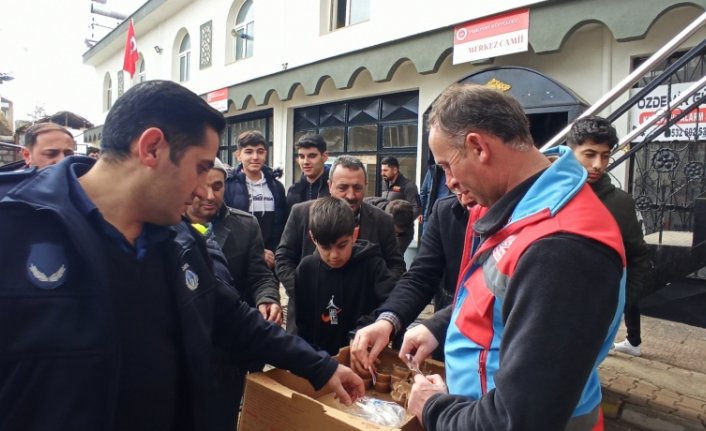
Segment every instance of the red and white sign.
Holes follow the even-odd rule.
[[[671,85],[671,94],[669,94],[667,85],[658,86],[648,95],[641,99],[631,108],[630,115],[631,124],[634,128],[644,123],[662,109],[671,108],[673,116],[679,115],[685,108],[704,96],[706,88],[691,95],[681,106],[669,106],[672,100],[676,99],[682,92],[692,86],[693,82],[688,83],[679,83]],[[692,111],[669,128],[669,133],[664,133],[655,138],[655,141],[683,141],[706,138],[706,108],[699,108]],[[648,132],[665,124],[667,119],[663,118],[656,123]],[[640,143],[646,135],[640,135],[633,140]],[[638,88],[631,91],[633,94],[641,89]]]
[[[224,88],[207,93],[207,102],[210,106],[219,111],[224,112],[228,110],[228,88]]]
[[[475,61],[514,53],[528,51],[528,45],[529,9],[522,9],[456,26],[454,30],[454,43],[453,64]]]

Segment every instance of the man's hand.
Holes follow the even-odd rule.
[[[283,314],[281,306],[277,303],[262,303],[257,307],[260,312],[265,320],[271,321],[278,325],[282,325],[283,317],[282,319]]]
[[[421,225],[423,223],[424,219],[423,220],[423,215],[420,214],[417,218],[418,223]]]
[[[339,364],[336,371],[324,386],[335,393],[335,398],[345,405],[350,405],[359,398],[365,395],[365,389],[363,380],[349,368]]]
[[[269,269],[273,269],[275,264],[275,256],[272,250],[266,249],[265,248],[263,257],[265,261],[265,262]]]
[[[354,339],[351,343],[351,366],[356,373],[367,376],[381,351],[389,344],[394,328],[392,324],[385,320],[380,320],[357,331]]]
[[[415,381],[410,393],[408,407],[409,413],[417,417],[420,423],[423,424],[422,412],[426,401],[433,395],[437,393],[448,393],[448,389],[440,375],[423,376],[418,374],[419,375],[415,375]]]
[[[425,325],[419,324],[405,333],[402,345],[398,356],[406,363],[406,354],[411,354],[419,365],[425,360],[428,358],[439,345],[438,341]]]

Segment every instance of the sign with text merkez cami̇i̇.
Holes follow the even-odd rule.
[[[476,61],[511,54],[528,50],[529,9],[521,9],[459,25],[454,28],[454,41],[453,64]]]

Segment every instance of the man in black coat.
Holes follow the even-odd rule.
[[[329,189],[332,196],[346,200],[356,216],[356,230],[358,239],[364,239],[380,246],[388,267],[397,279],[407,270],[403,257],[398,252],[392,217],[383,211],[363,201],[367,184],[365,168],[361,161],[354,157],[344,155],[337,158],[330,171]],[[313,253],[316,249],[308,234],[309,208],[313,200],[294,205],[285,227],[282,239],[276,251],[276,272],[289,297],[287,320],[287,331],[291,333],[294,329],[294,281],[296,269],[302,258]]]
[[[466,195],[444,197],[436,202],[430,216],[417,254],[409,269],[398,282],[388,298],[377,310],[378,320],[386,320],[392,323],[398,334],[413,322],[433,297],[435,312],[451,304],[456,286],[463,249],[463,245],[468,217],[467,207],[475,203]],[[358,331],[356,338],[371,336],[379,330],[390,327],[386,324],[377,322]],[[443,358],[443,342],[435,352],[435,358]],[[390,309],[399,310],[395,314]],[[388,338],[394,334],[389,333]]]
[[[187,209],[186,215],[192,223],[198,223],[208,226],[213,238],[219,245],[226,259],[229,271],[242,298],[251,306],[257,308],[266,320],[272,321],[278,325],[282,323],[282,311],[279,301],[279,285],[272,271],[268,268],[264,258],[264,244],[256,218],[250,214],[236,209],[228,208],[223,202],[227,170],[220,160],[216,159],[214,167],[209,171],[206,188],[209,194],[203,199],[195,196],[192,204]]]

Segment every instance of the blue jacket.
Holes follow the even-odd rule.
[[[5,268],[0,275],[0,430],[112,430],[117,396],[119,390],[121,351],[111,297],[102,235],[93,229],[70,200],[68,181],[71,168],[80,176],[90,169],[93,159],[72,156],[52,168],[0,174],[0,256]],[[164,259],[173,270],[167,275],[176,308],[185,371],[194,430],[233,429],[237,408],[224,399],[230,388],[225,388],[220,375],[228,364],[214,365],[214,357],[223,352],[222,357],[236,357],[243,363],[259,359],[309,378],[315,387],[322,387],[335,371],[337,363],[326,355],[315,351],[298,338],[287,336],[282,329],[263,320],[259,313],[240,300],[235,290],[214,276],[214,266],[220,263],[209,258],[203,238],[185,223],[172,227]]]
[[[275,211],[272,229],[272,233],[268,239],[263,236],[265,248],[274,251],[279,243],[288,217],[288,212],[284,186],[274,175],[271,168],[263,165],[262,170],[266,183],[273,196],[275,205]],[[227,206],[233,208],[248,212],[250,207],[250,197],[246,182],[246,176],[242,169],[242,163],[236,169],[230,172],[226,180],[225,186],[224,201]]]

